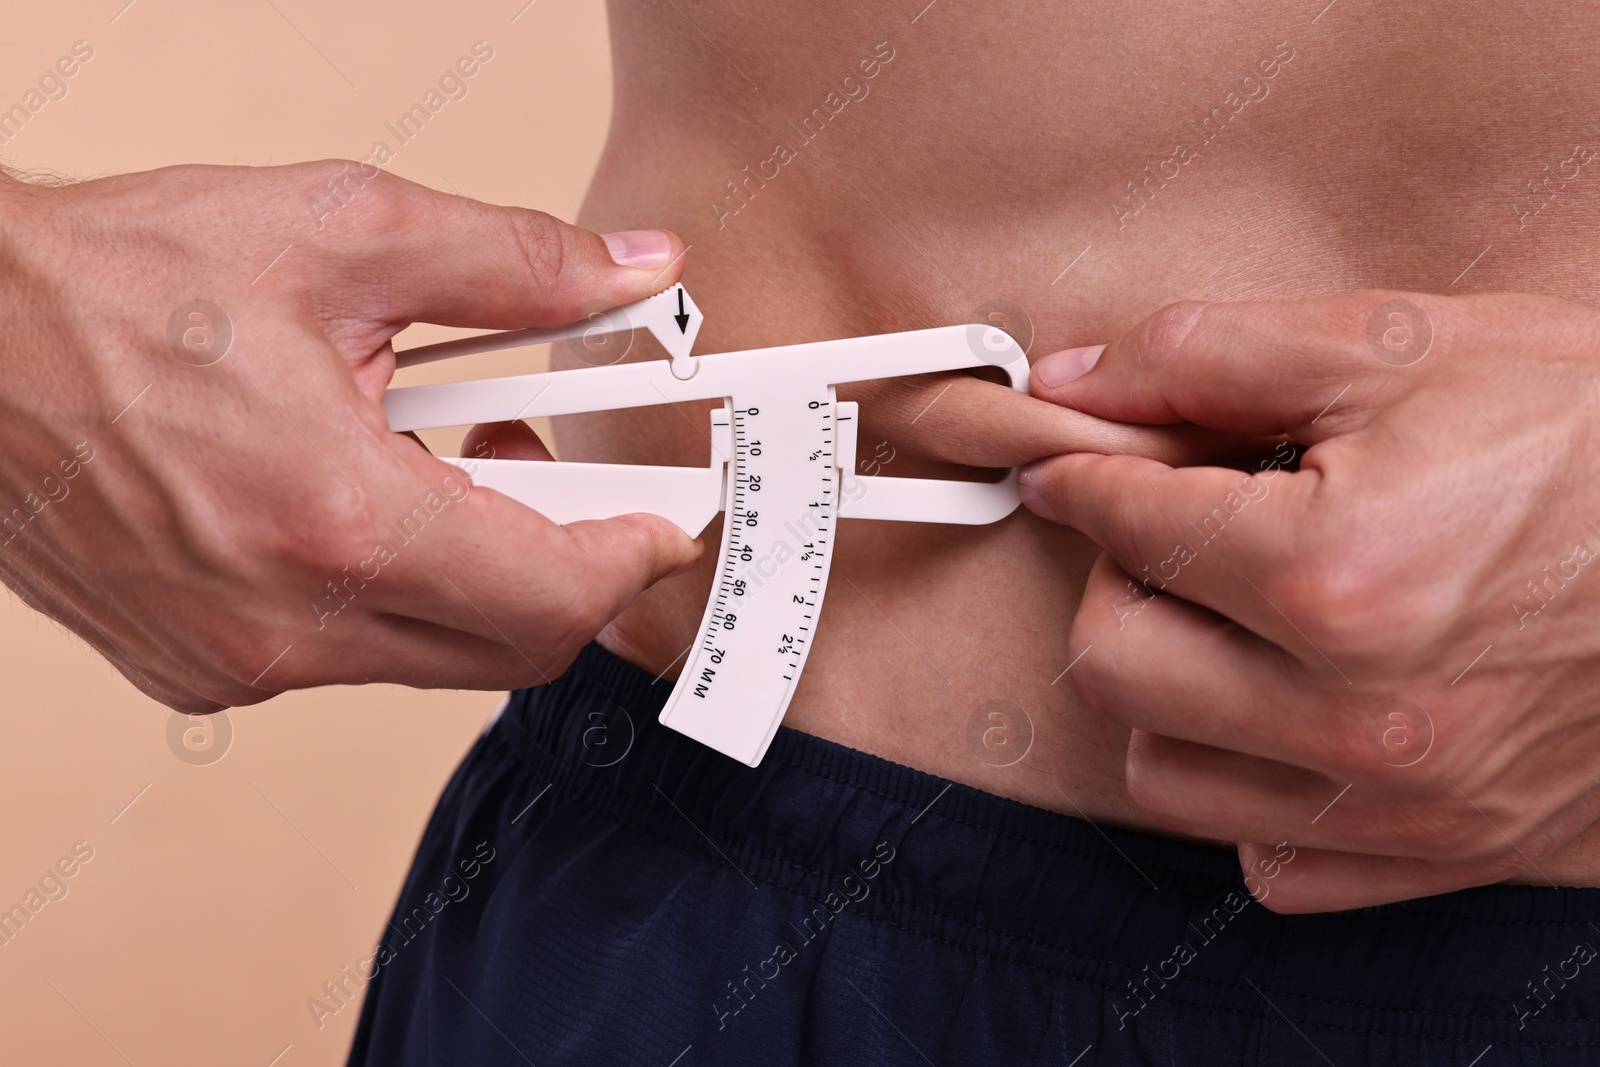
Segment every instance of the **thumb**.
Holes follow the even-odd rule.
[[[658,229],[631,230],[603,235],[569,224],[539,210],[486,204],[383,174],[372,181],[360,212],[343,212],[331,222],[355,230],[334,246],[345,261],[335,266],[347,273],[353,266],[373,281],[371,297],[361,311],[368,324],[398,328],[412,322],[493,329],[565,325],[592,311],[628,303],[656,294],[679,280],[685,248],[674,234]]]
[[[568,572],[575,587],[574,596],[607,621],[617,616],[645,589],[662,579],[690,569],[703,555],[703,542],[690,537],[673,523],[656,515],[637,513],[609,519],[581,521],[564,526],[574,557]]]
[[[512,422],[480,424],[473,426],[465,436],[459,450],[461,456],[476,460],[497,459],[541,462],[554,460],[554,456],[537,433],[526,422]]]

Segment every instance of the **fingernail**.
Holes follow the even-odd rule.
[[[1025,484],[1019,484],[1019,494],[1022,504],[1035,514],[1054,522],[1061,522],[1059,518],[1042,496],[1033,488]]]
[[[699,565],[703,556],[703,546],[696,538],[696,545],[700,550],[695,552],[694,558],[667,573],[664,578],[674,578],[694,571]]]
[[[1081,377],[1094,367],[1107,345],[1103,345],[1074,348],[1057,352],[1044,357],[1036,364],[1034,371],[1041,383],[1048,387],[1059,387]]]
[[[656,268],[664,266],[670,261],[672,253],[672,241],[667,233],[657,230],[629,230],[601,235],[612,258],[618,265],[641,268]]]

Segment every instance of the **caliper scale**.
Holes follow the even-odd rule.
[[[709,422],[710,463],[702,467],[454,458],[478,486],[493,488],[562,523],[640,512],[658,513],[698,537],[718,511],[726,512],[717,575],[700,627],[660,721],[752,767],[760,762],[788,706],[814,641],[841,517],[980,525],[1000,520],[1019,504],[1015,471],[992,483],[854,475],[858,421],[857,404],[836,399],[837,384],[986,366],[1004,368],[1014,388],[1027,390],[1028,365],[1023,351],[1010,336],[992,326],[964,325],[691,357],[702,317],[680,285],[663,293],[569,327],[487,335],[398,353],[399,366],[490,350],[648,327],[673,358],[501,378],[390,389],[383,402],[393,431],[403,431],[721,399]]]

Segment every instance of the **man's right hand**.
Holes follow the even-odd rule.
[[[702,548],[667,521],[646,514],[561,527],[490,489],[473,489],[460,471],[388,427],[380,402],[395,368],[391,338],[414,320],[486,329],[562,325],[593,309],[648,297],[679,279],[683,248],[673,235],[643,230],[604,239],[535,211],[492,206],[438,193],[358,164],[317,163],[265,169],[190,166],[51,188],[0,179],[0,571],[11,589],[91,643],[142,691],[187,713],[258,702],[286,689],[384,680],[422,687],[505,689],[548,681],[647,585],[695,561]]]

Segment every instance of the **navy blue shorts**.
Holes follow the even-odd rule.
[[[780,730],[762,766],[751,770],[660,727],[655,719],[669,686],[594,646],[555,684],[519,693],[472,750],[440,800],[377,953],[350,1062],[357,1065],[706,1065],[856,1064],[954,1067],[958,1064],[1411,1065],[1600,1064],[1600,890],[1494,886],[1347,914],[1283,917],[1249,899],[1232,853],[1095,825],[999,798],[789,730]]]

